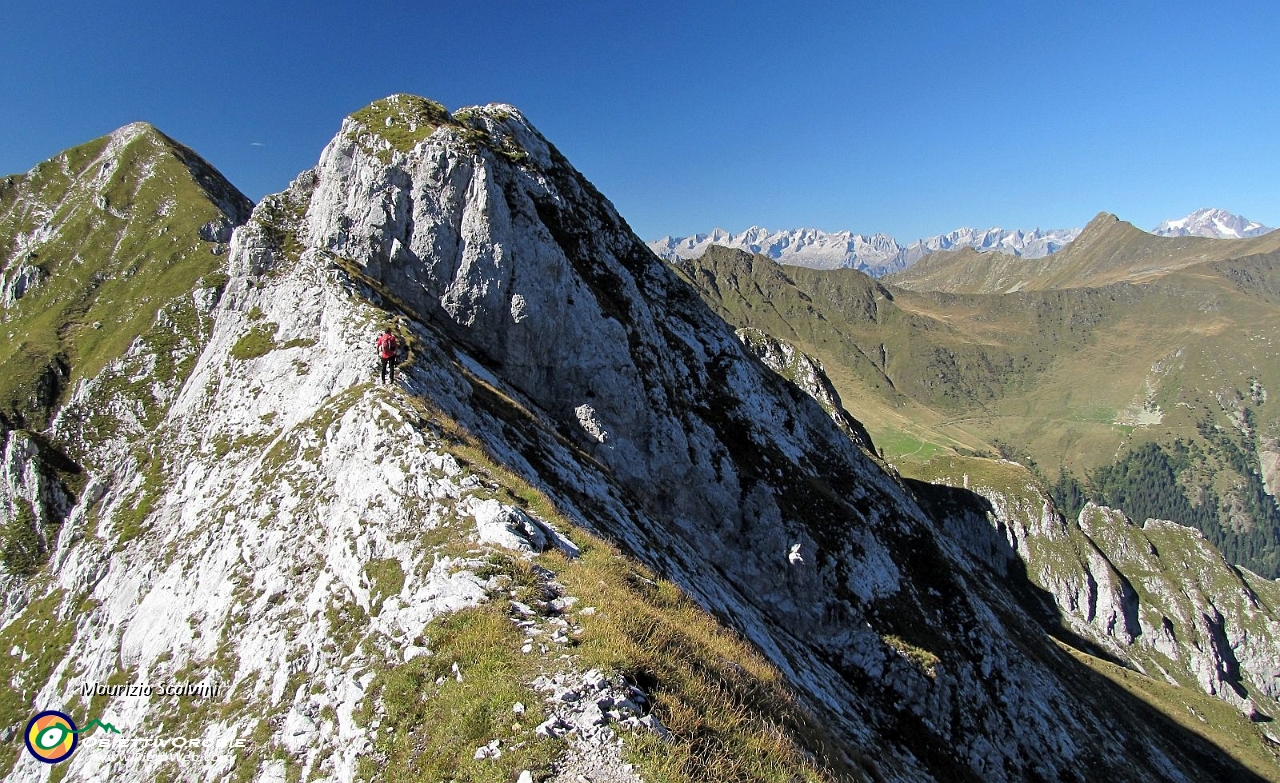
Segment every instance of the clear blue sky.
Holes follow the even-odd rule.
[[[1220,207],[1280,227],[1280,5],[1273,2],[706,2],[526,0],[522,2],[293,2],[227,0],[217,3],[6,0],[0,32],[0,173],[19,173],[60,151],[136,120],[145,120],[200,152],[255,201],[313,164],[345,114],[393,92],[421,94],[453,107],[501,101],[517,105],[618,208],[643,238],[752,225],[883,232],[905,241],[961,227],[1078,227],[1104,209],[1145,228],[1204,206]]]

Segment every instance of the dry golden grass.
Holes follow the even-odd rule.
[[[442,434],[454,455],[508,495],[507,499],[573,539],[581,553],[574,559],[555,549],[538,556],[536,564],[553,572],[567,594],[579,598],[571,617],[583,629],[570,650],[575,668],[624,676],[648,694],[654,715],[668,731],[668,737],[642,732],[626,736],[624,752],[646,781],[673,783],[724,781],[828,782],[870,779],[824,753],[836,743],[798,701],[786,679],[755,648],[688,598],[675,584],[661,578],[614,545],[575,526],[544,493],[494,460],[474,436],[423,400],[412,401]],[[532,565],[515,554],[493,554],[490,561],[519,587],[532,588],[539,578]],[[510,641],[494,640],[495,646],[510,646]]]

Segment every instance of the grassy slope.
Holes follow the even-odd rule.
[[[863,274],[850,270],[823,272],[796,267],[781,267],[768,259],[713,247],[700,261],[680,263],[675,269],[696,286],[716,312],[734,325],[754,327],[792,343],[822,361],[847,410],[866,425],[876,443],[889,457],[908,453],[928,457],[940,447],[979,450],[986,448],[985,442],[966,433],[937,426],[947,414],[900,391],[883,371],[891,362],[895,369],[899,358],[914,355],[913,343],[923,334],[946,343],[948,348],[966,352],[963,337],[938,321],[909,314],[886,297],[886,292]]]
[[[976,339],[1013,346],[1012,350],[1045,357],[1017,395],[1008,395],[957,412],[950,421],[991,441],[1002,440],[1017,444],[1041,464],[1054,469],[1062,464],[1080,472],[1111,460],[1119,448],[1150,438],[1196,437],[1195,423],[1206,418],[1228,426],[1222,400],[1246,395],[1252,378],[1269,390],[1280,384],[1280,365],[1263,353],[1280,333],[1280,311],[1271,304],[1233,290],[1221,277],[1191,271],[1172,275],[1150,286],[1103,289],[1059,294],[1066,307],[1077,307],[1081,325],[1056,325],[1057,336],[1022,313],[1042,305],[1051,294],[1025,294],[960,298],[903,294],[897,301],[917,314],[954,323],[962,320]],[[1260,402],[1258,421],[1273,420]]]
[[[0,197],[0,256],[10,272],[24,266],[40,268],[42,282],[0,315],[7,338],[0,347],[0,414],[29,426],[42,426],[52,401],[50,387],[67,386],[96,374],[150,327],[162,306],[190,293],[199,279],[220,269],[214,244],[198,237],[201,225],[224,217],[216,201],[232,204],[247,213],[248,201],[191,152],[149,126],[132,126],[115,134],[130,139],[123,145],[105,137],[69,150],[40,164],[25,176],[15,177]]]
[[[927,459],[939,450],[993,451],[989,436],[969,423],[976,416],[989,416],[992,403],[1008,395],[1024,394],[1037,374],[1052,366],[1052,351],[1081,340],[1076,323],[1093,319],[1090,314],[1079,315],[1057,295],[1031,309],[1020,303],[1006,309],[1011,318],[993,319],[988,311],[992,302],[947,295],[918,295],[884,288],[860,273],[849,270],[823,271],[784,267],[734,251],[713,250],[697,262],[686,262],[679,267],[723,317],[736,324],[753,326],[786,339],[822,360],[849,411],[865,423],[888,458]],[[1041,329],[1046,328],[1042,344],[1029,344],[1024,335],[1028,328]]]

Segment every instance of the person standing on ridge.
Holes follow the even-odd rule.
[[[390,375],[390,383],[395,384],[395,369],[398,356],[398,340],[387,326],[376,340],[376,348],[380,361],[380,377],[383,384],[388,383],[388,372]]]

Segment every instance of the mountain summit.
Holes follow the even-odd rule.
[[[1164,221],[1151,232],[1160,236],[1194,236],[1227,239],[1241,239],[1259,236],[1276,230],[1221,209],[1202,208],[1180,219]]]
[[[1250,779],[1248,774],[1200,738],[1103,683],[1049,638],[1016,575],[994,573],[977,550],[1009,547],[988,519],[927,514],[907,485],[885,467],[810,360],[759,335],[738,335],[630,231],[613,207],[513,106],[446,109],[423,98],[397,94],[348,116],[313,168],[259,204],[232,237],[221,272],[191,284],[189,343],[138,338],[96,375],[51,395],[49,427],[3,428],[7,551],[24,543],[33,504],[44,504],[47,548],[3,575],[0,676],[10,685],[0,715],[15,737],[38,709],[56,708],[112,723],[130,738],[184,738],[182,761],[88,737],[64,768],[69,779],[307,780],[570,779],[603,766],[617,779],[756,780],[782,775],[822,781]],[[406,348],[399,385],[374,384],[372,338],[384,326],[399,332]],[[0,760],[12,781],[46,780],[48,767],[14,742]],[[182,683],[213,688],[219,699],[190,702],[161,689],[131,696],[108,685]],[[157,336],[173,319],[162,309],[149,324]]]
[[[217,270],[234,227],[247,220],[252,203],[197,154],[145,123],[135,123],[42,162],[27,173],[0,178],[0,315],[10,336],[0,351],[5,370],[0,379],[0,418],[18,426],[43,427],[62,388],[95,376],[147,330],[158,313],[174,300],[188,297],[197,280]]]

